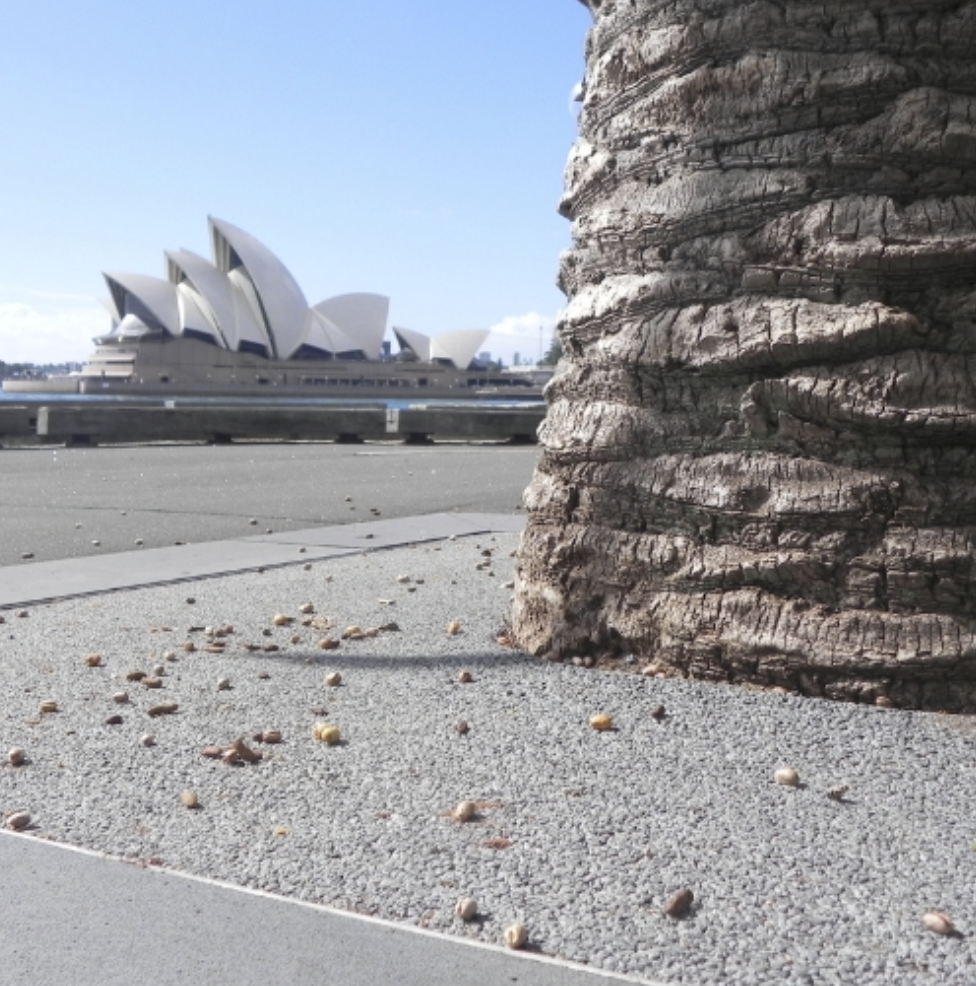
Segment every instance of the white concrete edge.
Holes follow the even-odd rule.
[[[645,979],[622,973],[616,973],[591,967],[585,964],[529,951],[515,950],[486,942],[463,938],[407,924],[276,894],[182,871],[135,861],[25,832],[16,833],[0,828],[0,835],[16,839],[27,839],[40,844],[110,862],[142,869],[229,891],[266,899],[273,902],[308,909],[338,918],[368,923],[387,930],[406,932],[436,939],[444,943],[466,946],[588,974],[606,979],[632,983],[642,986],[670,986],[662,981]]]

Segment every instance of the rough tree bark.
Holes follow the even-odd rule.
[[[526,496],[530,519],[522,542],[513,626],[518,644],[535,654],[635,653],[703,678],[784,685],[806,694],[870,701],[883,693],[900,706],[956,710],[976,708],[976,2],[945,0],[588,0],[593,16],[579,138],[569,158],[562,212],[573,221],[574,248],[562,257],[560,282],[569,299],[559,326],[565,356],[549,389],[541,460]]]

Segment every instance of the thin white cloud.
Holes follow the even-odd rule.
[[[90,302],[85,306],[62,307],[43,310],[22,302],[0,303],[0,360],[8,363],[27,362],[40,364],[84,361],[93,351],[92,338],[108,331],[109,323],[106,311],[89,299],[83,299]]]
[[[507,316],[491,327],[491,333],[485,345],[495,359],[500,357],[510,365],[518,352],[523,362],[535,362],[549,349],[558,316],[530,312],[521,315]]]

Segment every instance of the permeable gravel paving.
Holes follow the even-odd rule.
[[[689,984],[971,984],[976,976],[975,730],[971,720],[823,702],[721,686],[587,669],[529,658],[495,642],[509,611],[514,535],[497,535],[354,556],[252,574],[116,593],[37,607],[0,625],[0,753],[22,747],[26,763],[0,766],[0,812],[29,811],[30,835],[496,944],[516,921],[527,926],[529,949],[651,979]],[[201,756],[205,746],[225,747],[239,737],[264,756],[257,764]],[[960,934],[942,937],[922,927],[922,915],[935,908],[950,914]],[[662,908],[682,888],[694,897],[683,917],[668,917]],[[163,666],[162,688],[146,689],[126,675]],[[453,912],[459,897],[476,898],[479,919],[464,923]],[[316,723],[338,726],[342,739],[333,746],[312,737]],[[318,644],[354,626],[363,633],[326,652]],[[799,786],[776,784],[774,772],[785,765],[797,770]],[[450,813],[463,800],[476,803],[475,816],[460,823]],[[265,745],[252,736],[279,729],[283,742]],[[613,729],[591,729],[590,718],[610,716]],[[176,710],[149,718],[147,709],[176,704]],[[183,806],[185,791],[197,794],[197,808]],[[842,784],[849,789],[840,801],[826,795]],[[338,687],[323,683],[329,672],[341,673]],[[58,712],[40,713],[44,701],[56,701]],[[111,701],[120,690],[131,696],[124,706]],[[275,627],[275,613],[296,619]]]

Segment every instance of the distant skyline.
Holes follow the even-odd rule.
[[[583,41],[591,17],[576,0],[499,0],[489,6],[430,0],[419,6],[380,0],[368,6],[325,2],[295,8],[174,0],[161,8],[106,0],[79,6],[35,0],[4,12],[4,57],[0,61],[0,124],[6,136],[0,202],[0,361],[41,363],[83,360],[109,324],[101,271],[128,271],[165,277],[163,250],[186,247],[209,257],[208,213],[241,226],[268,245],[292,271],[310,302],[349,291],[375,291],[391,297],[390,323],[430,334],[477,326],[495,330],[484,348],[510,362],[515,352],[534,360],[548,344],[563,297],[555,286],[559,253],[569,246],[570,225],[556,213],[562,169],[577,128],[570,93],[583,74]]]

